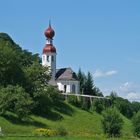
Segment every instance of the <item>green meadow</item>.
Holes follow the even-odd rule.
[[[52,112],[47,116],[30,116],[30,120],[27,122],[21,122],[15,115],[11,113],[7,113],[4,117],[0,117],[0,123],[4,137],[0,137],[3,139],[8,140],[34,140],[38,139],[45,140],[45,139],[52,140],[71,140],[69,139],[78,140],[92,140],[90,139],[97,140],[107,140],[106,136],[103,133],[101,122],[102,116],[99,114],[95,112],[91,112],[85,111],[71,105],[67,104],[68,105],[64,106],[63,111],[61,109],[61,112],[55,112],[57,111]],[[65,128],[68,133],[68,136],[66,137],[32,137],[36,128],[49,128],[54,129],[54,130],[60,127],[61,127]],[[130,120],[123,116],[124,124],[122,131],[122,138],[115,138],[115,140],[122,140],[133,139],[132,130],[132,125]],[[30,136],[28,137],[18,137],[20,136]]]

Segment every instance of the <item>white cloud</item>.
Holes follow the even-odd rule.
[[[96,70],[93,75],[95,78],[104,77],[111,76],[117,73],[117,71],[113,70],[109,71],[105,71],[107,72],[100,70]]]
[[[126,82],[120,86],[118,90],[119,96],[121,96],[128,99],[128,100],[133,101],[140,101],[140,85],[136,84],[132,82]]]
[[[128,93],[126,97],[128,100],[132,101],[136,100],[134,101],[140,101],[140,93],[133,92],[129,92],[131,93]]]
[[[100,90],[105,94],[103,95],[108,95],[112,92],[110,91],[115,91],[118,95],[119,96],[120,96],[131,101],[139,101],[140,103],[140,84],[132,83],[134,82],[128,82],[128,81],[124,83],[119,86],[119,85],[115,87],[103,88]]]
[[[133,92],[134,92],[134,91],[137,87],[137,85],[131,82],[125,82],[124,84],[119,87],[119,90],[122,92],[128,93]]]

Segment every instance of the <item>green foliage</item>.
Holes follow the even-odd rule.
[[[5,88],[1,88],[0,91],[0,114],[3,115],[7,112],[5,111],[10,111],[16,114],[17,114],[17,115],[20,119],[24,119],[27,118],[30,112],[31,107],[32,103],[32,101],[30,97],[25,91],[22,87],[9,85]]]
[[[61,126],[57,129],[57,134],[60,136],[66,136],[68,134],[65,128]]]
[[[58,88],[52,86],[48,86],[48,88],[46,90],[48,95],[51,99],[52,104],[53,103],[56,103],[60,101],[64,101],[64,97],[61,93],[60,95],[60,90],[59,92]]]
[[[98,113],[101,113],[103,111],[107,108],[111,107],[110,100],[102,99],[93,99],[92,109]]]
[[[104,100],[98,99],[94,99],[93,101],[93,105],[92,106],[93,110],[97,112],[98,113],[100,113],[104,110],[106,105],[105,106]]]
[[[128,118],[132,118],[134,114],[138,112],[140,109],[140,103],[138,102],[133,101],[132,103],[128,100],[118,96],[116,92],[112,91],[114,92],[111,92],[110,96],[109,96],[112,106],[117,108],[120,112],[121,113]]]
[[[68,103],[69,103],[77,107],[81,107],[81,100],[80,99],[82,98],[75,96],[67,96],[67,99]]]
[[[22,50],[22,48],[15,43],[14,42],[8,35],[4,33],[0,33],[0,86],[2,87],[0,95],[2,96],[0,104],[1,111],[0,109],[1,114],[4,114],[6,110],[14,112],[22,119],[29,113],[27,112],[31,112],[31,108],[29,106],[32,101],[33,105],[33,109],[39,103],[42,101],[38,101],[37,97],[41,97],[39,98],[42,99],[42,94],[44,93],[44,89],[47,85],[48,79],[49,81],[50,76],[47,72],[48,68],[46,68],[42,67],[40,59],[38,55],[39,54],[31,54],[33,53],[26,51],[28,50]],[[2,102],[2,99],[3,97],[3,100],[6,100],[6,103]]]
[[[140,102],[133,101],[131,105],[132,105],[133,111],[135,113],[137,113],[140,109]]]
[[[140,137],[140,111],[138,111],[134,116],[132,120],[134,128],[134,135],[138,137]]]
[[[81,71],[81,70],[80,68],[77,75],[80,83],[80,93],[83,94],[84,94],[84,91],[86,78],[85,74]]]
[[[106,133],[109,137],[113,137],[120,136],[122,127],[123,125],[123,120],[120,114],[117,110],[116,108],[110,108],[106,110],[105,110],[102,115],[103,115],[102,124],[105,135]]]
[[[110,98],[112,103],[112,106],[114,106],[125,116],[129,118],[131,118],[132,117],[134,112],[133,107],[131,103],[131,102],[126,99],[121,98],[123,97],[118,97],[116,92],[111,92]]]
[[[33,112],[39,114],[43,114],[48,113],[48,111],[52,109],[54,107],[61,102],[65,101],[64,100],[64,99],[63,95],[61,95],[57,88],[56,88],[52,86],[46,86],[48,87],[44,89],[46,90],[43,89],[39,92],[38,93],[34,98],[35,102],[35,106],[33,110]]]
[[[119,96],[115,102],[114,102],[116,107],[118,108],[123,115],[129,118],[131,118],[133,115],[133,109],[130,102],[126,99],[124,99],[120,97]]]
[[[0,85],[6,86],[9,85],[19,85],[23,87],[26,91],[32,95],[40,89],[40,87],[45,86],[50,77],[49,76],[46,72],[49,69],[47,68],[43,68],[40,62],[40,58],[39,58],[38,54],[31,54],[33,53],[26,51],[28,50],[24,50],[16,44],[13,41],[8,35],[4,33],[0,33],[0,76]]]
[[[103,95],[101,91],[100,92],[99,88],[97,88],[94,84],[93,78],[90,72],[89,71],[87,75],[85,75],[81,70],[80,68],[77,75],[78,76],[80,83],[80,93],[86,95],[101,96],[103,97]],[[81,97],[80,101],[81,107],[82,108],[86,110],[87,110],[91,109],[92,105],[91,103],[91,99],[90,99],[87,97]]]
[[[86,79],[85,85],[84,88],[84,94],[89,95],[95,95],[93,89],[94,87],[93,80],[92,76],[90,72],[88,72]]]

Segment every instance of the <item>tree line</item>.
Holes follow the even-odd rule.
[[[18,117],[19,119],[23,120],[27,119],[30,114],[33,113],[45,113],[52,107],[54,103],[63,101],[62,100],[62,99],[58,93],[59,91],[55,88],[52,87],[48,85],[48,82],[51,76],[47,73],[48,69],[49,68],[43,67],[42,67],[41,63],[41,59],[38,54],[33,54],[30,52],[26,50],[24,50],[12,40],[10,36],[5,33],[0,33],[0,115],[3,116],[9,111],[15,113]]]
[[[80,107],[89,111],[95,111],[98,113],[102,114],[103,118],[102,121],[102,125],[104,132],[105,133],[109,136],[120,136],[121,134],[121,130],[124,124],[122,116],[123,115],[132,121],[133,127],[133,131],[134,135],[140,137],[140,103],[135,101],[131,102],[128,100],[118,96],[116,92],[114,91],[112,91],[109,96],[106,97],[110,99],[109,100],[103,99],[99,99],[93,98],[92,101],[93,103],[91,104],[88,98],[83,99],[83,98],[79,100],[74,97],[71,103],[74,103],[74,105],[79,105]],[[79,69],[79,71],[77,75],[80,81],[80,92],[81,94],[99,96],[103,96],[103,93],[100,91],[101,90],[94,85],[94,81],[91,73],[89,72],[88,71],[87,75]],[[84,103],[83,101],[84,99]]]

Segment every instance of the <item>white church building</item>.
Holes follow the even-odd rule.
[[[44,49],[43,47],[42,58],[42,65],[45,67],[49,67],[51,74],[51,80],[49,82],[50,86],[51,85],[57,86],[60,91],[66,93],[72,93],[79,94],[79,89],[80,89],[79,85],[79,81],[77,76],[75,72],[69,67],[70,68],[64,68],[56,69],[56,58],[57,52],[56,54],[56,49],[53,44],[53,38],[55,34],[55,33],[49,22],[49,27],[45,30],[44,34],[45,34],[47,42],[46,43]]]

